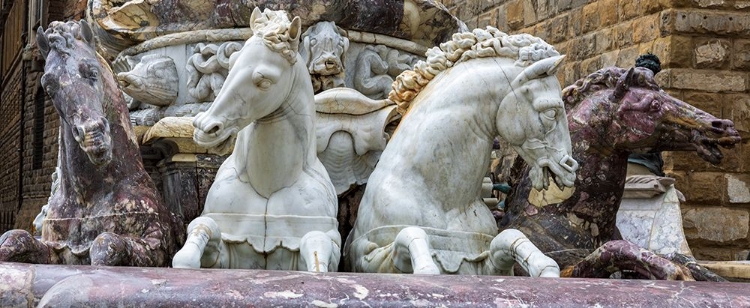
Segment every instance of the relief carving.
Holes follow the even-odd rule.
[[[226,42],[220,45],[199,43],[195,46],[193,55],[187,61],[186,68],[188,75],[188,93],[199,102],[209,101],[213,100],[222,87],[228,73],[231,55],[242,48],[242,43],[236,42]]]
[[[416,56],[405,53],[402,53],[395,49],[389,48],[383,45],[367,45],[357,58],[356,67],[353,80],[354,88],[372,99],[381,99],[387,97],[395,77],[402,72],[409,69],[419,60]]]
[[[312,79],[314,91],[318,93],[328,89],[345,86],[344,80],[345,70],[344,63],[345,59],[345,55],[349,47],[349,41],[344,30],[336,26],[334,22],[320,22],[311,26],[303,33],[302,46],[300,53],[305,61]]]
[[[178,93],[179,79],[176,66],[172,58],[162,55],[150,54],[142,57],[130,71],[118,73],[117,78],[122,90],[130,97],[128,104],[129,109],[133,109],[141,103],[145,103],[158,106],[167,106],[173,103],[177,97]],[[138,61],[131,57],[127,57],[127,62],[133,62]]]

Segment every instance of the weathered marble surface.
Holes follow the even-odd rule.
[[[362,272],[480,274],[510,274],[515,261],[530,270],[531,276],[558,276],[556,265],[538,254],[538,250],[519,232],[507,230],[499,235],[493,216],[479,196],[495,135],[501,135],[527,160],[536,167],[535,185],[541,188],[548,185],[546,174],[554,173],[559,184],[568,186],[573,184],[577,165],[569,156],[570,146],[559,83],[554,73],[564,59],[554,48],[538,38],[528,35],[509,35],[490,27],[454,35],[451,41],[429,50],[426,61],[420,61],[412,71],[406,71],[399,76],[389,97],[404,115],[402,121],[390,140],[370,178],[360,205],[354,230],[347,240],[345,261],[351,270]]]
[[[296,272],[245,270],[185,270],[154,268],[129,268],[35,265],[11,263],[0,263],[0,306],[8,308],[57,305],[111,307],[132,306],[164,307],[279,306],[302,307],[406,307],[418,306],[439,307],[622,307],[745,307],[750,305],[750,296],[745,283],[717,283],[662,281],[588,279],[538,279],[518,277],[469,276],[439,276],[363,274],[344,273],[312,274]]]
[[[275,10],[285,10],[294,16],[303,16],[303,26],[307,27],[321,21],[332,21],[342,28],[387,35],[417,42],[425,46],[432,46],[444,41],[452,34],[466,27],[463,23],[449,13],[443,5],[430,0],[387,0],[367,1],[363,0],[343,1],[324,0],[303,2],[293,1],[242,1],[238,0],[224,1],[185,1],[169,0],[153,1],[135,0],[129,1],[95,0],[88,3],[88,13],[95,22],[97,34],[103,46],[108,49],[113,58],[120,51],[135,44],[166,34],[197,30],[233,28],[248,27],[253,8],[260,7]]]
[[[541,199],[546,203],[532,204],[527,198],[532,190],[530,179],[520,165],[515,172],[513,190],[506,201],[506,215],[499,224],[501,228],[516,228],[525,232],[540,249],[553,258],[563,267],[574,265],[584,256],[606,242],[617,238],[615,222],[626,179],[627,158],[630,153],[664,150],[695,151],[701,158],[717,165],[723,157],[719,147],[730,147],[741,140],[731,121],[717,118],[673,97],[662,91],[654,81],[651,71],[641,68],[627,69],[615,68],[605,68],[589,75],[564,90],[575,159],[581,163],[581,169],[577,175],[574,191],[568,192],[569,197],[563,201]]]

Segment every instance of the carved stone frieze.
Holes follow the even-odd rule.
[[[354,88],[372,99],[381,99],[387,97],[395,77],[405,70],[410,69],[419,59],[418,57],[383,45],[368,45],[357,55],[356,66],[354,70],[353,83]]]
[[[212,101],[223,85],[229,70],[231,55],[242,48],[242,44],[238,42],[227,42],[220,44],[207,44],[199,43],[193,48],[194,54],[188,59],[185,67],[188,75],[187,86],[190,95],[199,102]]]

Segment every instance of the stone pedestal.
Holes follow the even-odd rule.
[[[162,182],[162,192],[167,205],[171,211],[177,214],[182,218],[186,225],[201,214],[208,191],[218,169],[226,157],[208,154],[178,153],[159,161],[158,166]]]
[[[680,201],[685,199],[674,186],[674,179],[650,175],[636,175],[628,177],[616,221],[617,226],[623,238],[657,254],[680,253],[686,255],[692,255],[684,234],[680,206]]]
[[[158,187],[170,211],[180,216],[185,225],[201,214],[205,201],[206,196],[218,169],[227,156],[210,155],[205,149],[195,145],[192,139],[192,118],[165,118],[146,131],[142,139],[142,149],[150,149],[148,159],[143,159],[148,169],[159,172],[149,172],[156,183],[160,183]]]

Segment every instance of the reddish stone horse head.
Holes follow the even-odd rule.
[[[173,233],[175,220],[163,203],[152,181],[144,169],[123,96],[106,61],[95,52],[92,30],[85,21],[71,23],[53,22],[46,32],[40,27],[37,34],[37,43],[46,63],[42,84],[50,97],[61,118],[60,173],[60,187],[50,199],[46,216],[43,223],[41,241],[36,240],[25,230],[12,230],[0,237],[0,260],[22,262],[106,265],[157,266],[168,265],[175,245],[175,237]]]
[[[730,147],[740,141],[740,137],[730,120],[719,119],[667,94],[654,82],[652,71],[642,68],[625,69],[612,67],[595,72],[563,90],[573,150],[573,158],[580,163],[574,190],[566,200],[532,204],[526,197],[532,192],[527,170],[523,170],[519,179],[507,200],[506,215],[500,223],[501,228],[516,228],[525,233],[543,251],[558,262],[561,268],[575,264],[597,248],[616,237],[615,221],[625,184],[628,154],[652,151],[695,151],[703,159],[713,164],[721,163],[722,155],[719,147]],[[667,261],[657,257],[642,262],[649,265],[651,272],[644,271],[643,276],[650,278],[679,278],[681,271]],[[625,243],[610,243],[607,247],[624,247]],[[628,245],[634,256],[639,252]]]

